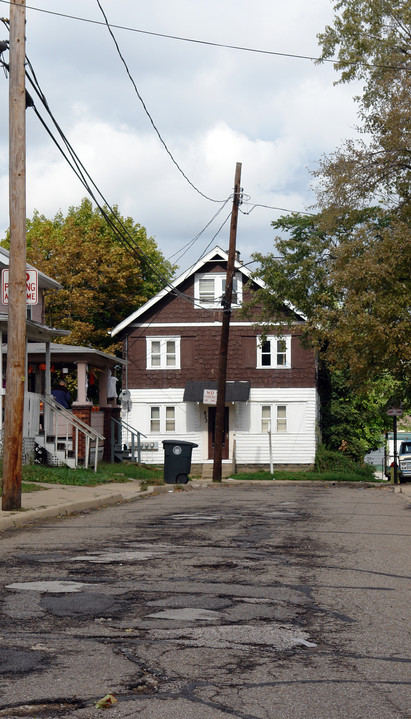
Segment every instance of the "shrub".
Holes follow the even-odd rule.
[[[335,451],[327,449],[324,445],[319,445],[316,452],[315,463],[315,469],[317,472],[332,471],[336,471],[348,474],[354,473],[363,476],[365,481],[369,481],[374,479],[374,469],[371,465],[357,462],[340,451]]]

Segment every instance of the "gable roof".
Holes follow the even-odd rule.
[[[169,294],[173,293],[185,280],[199,272],[207,263],[220,260],[228,262],[228,252],[217,246],[205,255],[187,270],[182,274],[173,280],[164,288],[134,312],[112,329],[110,335],[114,336],[126,329],[131,324],[148,310]],[[258,278],[252,277],[251,273],[237,258],[235,261],[235,270],[242,273],[245,276],[261,287],[265,286],[264,282]],[[287,304],[288,308],[297,313],[304,319],[301,313],[296,310],[291,304]]]

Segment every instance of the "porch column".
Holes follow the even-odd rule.
[[[82,361],[77,361],[77,399],[73,402],[73,406],[87,406],[93,404],[87,400],[87,395],[86,391],[87,385],[87,363]]]
[[[51,362],[50,341],[46,341],[45,346],[45,363],[46,367],[45,372],[45,386],[44,390],[46,399],[51,396]],[[44,403],[43,412],[43,417],[45,433],[46,437],[53,434],[52,421],[52,413],[51,408]]]
[[[45,375],[45,397],[49,397],[51,393],[51,360],[50,341],[45,342],[45,362],[46,366]]]
[[[2,433],[3,427],[3,398],[5,391],[3,387],[3,334],[0,330],[0,430]],[[1,437],[1,443],[2,441],[2,435]]]
[[[107,374],[108,370],[104,370],[106,371],[100,373],[99,380],[99,406],[104,408],[107,404]]]
[[[83,361],[77,361],[77,398],[72,404],[72,411],[74,415],[90,426],[91,426],[91,420],[92,402],[87,401],[87,363]],[[83,433],[79,431],[78,438],[78,445],[77,449],[79,458],[84,460],[85,457],[86,447],[85,437]],[[75,437],[73,434],[73,450],[75,447]]]

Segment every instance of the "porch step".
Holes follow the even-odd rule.
[[[116,446],[114,449],[114,456],[116,460],[120,461],[120,462],[125,460],[138,462],[137,453],[136,453],[134,459],[131,452],[129,449],[124,449],[120,446]]]
[[[44,436],[46,435],[40,433],[35,439],[36,444],[46,452],[47,463],[52,466],[60,466],[65,465],[74,468],[76,467],[75,454],[73,449],[67,447],[67,443],[62,441],[55,443],[55,437],[51,435]]]

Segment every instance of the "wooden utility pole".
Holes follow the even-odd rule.
[[[25,114],[26,107],[25,88],[25,25],[26,5],[25,0],[10,0],[9,86],[9,197],[10,231],[9,297],[6,384],[2,500],[2,509],[7,511],[21,508],[21,487],[22,467],[26,332],[26,141]]]
[[[228,348],[231,308],[233,284],[235,267],[236,244],[238,213],[238,207],[240,203],[241,187],[241,163],[237,163],[235,173],[233,203],[231,218],[229,245],[226,280],[226,288],[223,300],[223,313],[220,348],[215,426],[214,460],[213,467],[213,482],[221,482],[222,472],[222,449],[225,426],[224,420],[225,410],[226,382]]]

